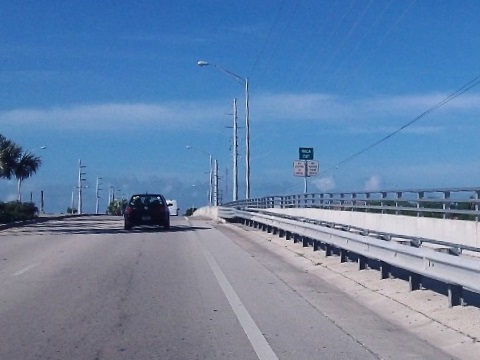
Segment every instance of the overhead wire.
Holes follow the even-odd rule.
[[[271,25],[264,43],[255,60],[250,71],[251,75],[254,71],[260,59],[265,51],[266,47],[272,36],[273,31],[275,27],[276,27],[285,4],[285,0],[283,0],[278,10],[272,25]]]
[[[335,58],[339,52],[345,45],[345,44],[350,38],[365,16],[371,6],[375,0],[370,0],[370,1],[363,11],[352,26],[347,34],[333,52],[328,60],[329,61],[324,62],[322,66],[320,67],[319,72],[320,73],[332,62],[333,62]]]
[[[417,0],[412,0],[412,1],[392,24],[376,44],[373,49],[366,53],[366,55],[359,61],[358,61],[356,66],[352,70],[349,77],[345,76],[342,81],[337,82],[337,88],[341,87],[344,84],[348,82],[357,75],[359,71],[367,62],[371,56],[374,51],[382,46],[384,42],[390,34],[398,25],[404,18],[413,6]]]
[[[262,71],[258,77],[257,75],[257,80],[265,75],[267,69],[271,69],[271,65],[272,61],[276,56],[277,49],[279,48],[282,39],[281,35],[283,35],[279,32],[280,33],[277,37],[276,41],[275,42],[272,40],[273,45],[268,58],[266,58],[266,61]],[[291,25],[292,21],[296,14],[299,6],[299,0],[296,0],[294,6],[293,10],[289,12],[288,17],[285,23],[285,25],[281,32],[286,32]]]
[[[315,22],[322,26],[310,27],[310,34],[305,33],[306,45],[301,55],[291,68],[285,75],[289,77],[285,79],[285,83],[284,88],[291,89],[293,85],[293,80],[298,80],[301,75],[305,73],[305,68],[304,64],[308,62],[311,52],[314,51],[316,46],[318,46],[318,39],[321,38],[321,34],[324,30],[324,26],[328,28],[328,22]],[[328,4],[328,8],[329,12],[325,11],[325,18],[328,19],[333,18],[336,8],[336,6],[339,0],[335,0],[333,4]],[[300,51],[297,53],[300,54]]]
[[[348,163],[357,157],[377,146],[389,139],[400,132],[418,121],[431,113],[441,107],[468,91],[479,84],[480,84],[480,75],[479,75],[448,96],[444,99],[422,113],[396,130],[390,133],[386,136],[380,139],[343,160],[336,165],[335,168],[336,169]]]
[[[351,0],[346,10],[342,14],[340,18],[336,23],[332,30],[329,34],[326,40],[320,48],[318,53],[323,53],[327,45],[333,38],[337,33],[342,24],[347,17],[352,11],[355,0]],[[301,76],[297,77],[295,86],[300,83],[304,81],[305,77],[310,75],[314,66],[319,63],[315,58],[307,68],[302,69]],[[288,87],[289,88],[293,87],[293,85]],[[335,2],[334,6],[337,4]]]
[[[394,0],[390,0],[384,8],[375,19],[371,24],[360,40],[356,42],[353,48],[349,53],[349,56],[346,56],[344,60],[338,65],[336,70],[332,73],[331,78],[335,78],[338,73],[339,73],[346,63],[350,57],[354,56],[354,54],[358,51],[372,31],[377,25],[380,21],[385,15],[387,11],[391,6]]]

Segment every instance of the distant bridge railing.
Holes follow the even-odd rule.
[[[303,194],[270,196],[232,202],[221,205],[238,209],[253,208],[261,209],[276,208],[313,208],[386,214],[466,220],[478,221],[480,216],[479,206],[480,202],[480,186],[471,188],[412,189],[353,192],[339,192],[307,193]]]

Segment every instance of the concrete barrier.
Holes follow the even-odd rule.
[[[479,222],[462,220],[440,219],[397,215],[365,213],[349,211],[297,208],[282,209],[274,208],[267,209],[267,211],[280,214],[292,216],[308,218],[322,221],[343,224],[379,232],[398,234],[408,236],[425,238],[478,248],[480,248],[480,229]]]
[[[220,220],[220,218],[218,216],[218,207],[214,206],[208,206],[206,207],[202,207],[194,211],[193,215],[191,216],[202,216],[207,217],[213,220]]]

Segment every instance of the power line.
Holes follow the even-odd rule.
[[[370,145],[353,154],[337,164],[335,168],[342,166],[353,160],[353,159],[375,147],[387,140],[406,128],[410,126],[424,117],[466,92],[479,84],[480,84],[480,75],[479,75],[448,96],[444,99],[424,112],[391,133]]]
[[[253,64],[250,74],[255,70],[256,66],[263,54],[271,38],[273,30],[276,26],[278,22],[285,3],[285,0],[283,0],[279,8],[275,18],[270,28],[266,39],[262,48]]]

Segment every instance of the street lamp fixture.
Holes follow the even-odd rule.
[[[249,108],[249,83],[248,79],[240,76],[223,67],[216,64],[201,60],[197,62],[197,65],[201,67],[208,66],[212,66],[216,68],[222,72],[232,77],[237,81],[244,85],[245,89],[245,117],[246,139],[245,143],[246,149],[246,157],[245,155],[246,163],[246,200],[250,199],[250,141]]]

